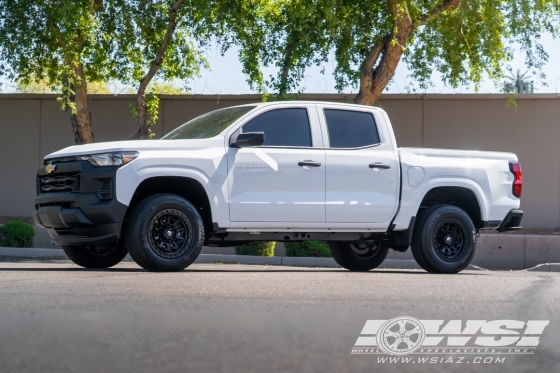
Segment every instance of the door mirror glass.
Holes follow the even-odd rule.
[[[238,148],[248,147],[261,146],[264,142],[265,137],[263,132],[249,132],[245,133],[240,133],[237,137],[235,141],[231,145],[231,147]]]

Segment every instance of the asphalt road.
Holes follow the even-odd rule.
[[[0,372],[323,372],[560,372],[560,276],[556,273],[467,271],[457,275],[435,275],[413,270],[405,271],[385,270],[357,273],[336,269],[320,269],[222,264],[197,264],[180,273],[147,273],[131,262],[124,262],[113,269],[101,271],[79,269],[68,261],[24,260],[1,258],[0,263]],[[534,355],[508,355],[504,362],[484,364],[444,363],[423,364],[381,363],[378,355],[355,355],[350,352],[367,319],[390,319],[398,316],[411,316],[421,320],[438,319],[478,319],[551,320]]]

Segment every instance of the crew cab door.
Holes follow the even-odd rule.
[[[325,223],[325,152],[323,148],[320,126],[316,106],[311,104],[302,104],[296,107],[292,104],[285,107],[266,108],[241,126],[230,138],[234,139],[238,133],[257,132],[264,132],[265,139],[262,147],[228,148],[228,173],[230,216],[231,222],[304,222]],[[280,224],[271,224],[270,227],[283,226]]]
[[[382,116],[367,108],[362,109],[339,106],[319,106],[320,119],[321,118],[326,151],[326,223],[385,223],[389,224],[396,210],[398,201],[399,166],[396,149],[394,149],[389,133],[384,126],[378,126],[376,122],[384,120]]]

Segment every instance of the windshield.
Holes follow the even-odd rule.
[[[242,116],[256,107],[257,106],[241,106],[216,110],[202,115],[184,124],[166,135],[161,138],[163,139],[201,139],[214,137],[220,133]]]

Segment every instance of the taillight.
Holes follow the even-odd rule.
[[[513,174],[514,176],[514,180],[512,188],[512,192],[515,197],[521,198],[522,192],[522,174],[521,165],[518,163],[510,163],[509,166],[510,166],[510,170]]]

